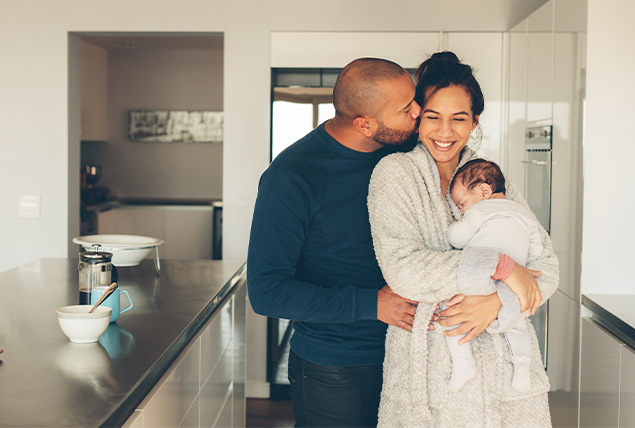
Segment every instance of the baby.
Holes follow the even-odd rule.
[[[505,179],[497,164],[481,159],[476,159],[466,163],[457,172],[450,186],[451,197],[463,214],[463,218],[453,223],[448,230],[448,241],[456,248],[471,246],[495,248],[514,259],[516,263],[524,265],[541,255],[542,249],[539,224],[530,212],[518,203],[505,199]],[[499,329],[494,332],[504,332],[511,351],[514,370],[512,385],[515,390],[526,393],[530,387],[530,369],[532,346],[525,319],[520,316],[520,304],[515,294],[501,281],[496,281],[496,288],[503,305],[499,313]],[[452,374],[449,385],[450,390],[457,391],[474,376],[476,370],[470,344],[457,344],[464,335],[457,337],[447,337],[453,364]]]

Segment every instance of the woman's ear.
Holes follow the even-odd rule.
[[[492,189],[490,185],[486,183],[481,183],[479,187],[480,192],[484,200],[489,199],[492,195],[493,194]]]
[[[373,133],[374,120],[366,116],[359,116],[354,119],[353,123],[356,129],[366,137],[369,138],[373,137],[374,131]]]
[[[476,116],[474,116],[473,121],[472,127],[471,130],[473,130],[478,126],[479,122],[480,115]]]

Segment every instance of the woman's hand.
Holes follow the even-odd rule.
[[[467,335],[459,341],[459,344],[467,343],[488,327],[493,320],[497,318],[501,303],[497,293],[493,293],[485,296],[466,296],[461,294],[454,297],[445,303],[448,308],[439,312],[439,316],[444,318],[439,321],[439,324],[446,327],[450,327],[462,324],[452,330],[448,330],[443,333],[447,336],[457,336],[467,333]]]
[[[531,314],[534,315],[541,302],[542,298],[536,279],[541,275],[541,272],[528,269],[527,268],[516,263],[511,274],[504,282],[519,298],[521,306],[521,311],[523,312],[529,309]]]

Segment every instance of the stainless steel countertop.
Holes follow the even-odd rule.
[[[621,340],[627,345],[635,350],[635,295],[590,294],[584,294],[582,297],[582,304],[593,312],[593,320]]]
[[[0,345],[5,351],[0,357],[0,427],[76,427],[119,426],[124,423],[204,323],[215,311],[227,295],[244,282],[245,264],[241,262],[202,260],[161,260],[161,275],[157,278],[153,260],[145,260],[137,267],[118,268],[120,288],[130,294],[134,307],[113,323],[96,344],[74,344],[62,333],[57,320],[56,308],[78,303],[78,260],[45,258],[0,274]]]

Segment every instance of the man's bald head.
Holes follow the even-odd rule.
[[[402,67],[391,61],[374,58],[361,58],[353,61],[346,66],[338,76],[333,92],[333,103],[337,115],[350,119],[363,115],[372,117],[376,117],[388,101],[388,96],[380,85],[384,82],[400,78],[407,73]]]

